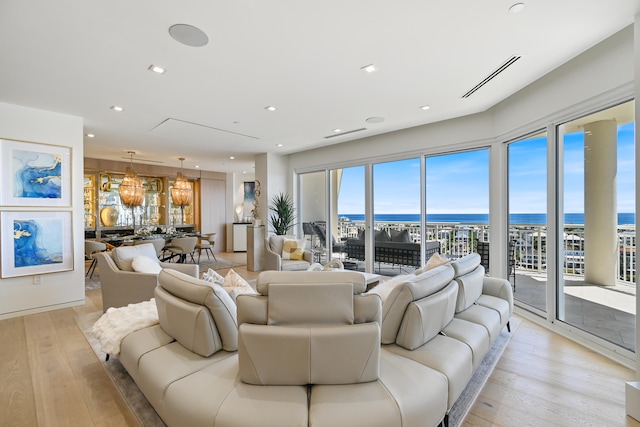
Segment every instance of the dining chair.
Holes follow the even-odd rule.
[[[207,255],[208,259],[210,260],[209,252],[216,262],[217,260],[213,252],[213,248],[215,244],[215,240],[214,240],[216,233],[203,234],[195,248],[198,252],[198,264],[200,261],[201,254],[203,249]]]
[[[170,254],[169,260],[173,259],[173,257],[178,256],[177,262],[184,263],[188,254],[191,258],[192,262],[195,263],[194,254],[197,242],[198,237],[192,236],[194,237],[181,237],[172,239],[168,246],[164,247]]]
[[[92,260],[86,274],[90,279],[95,271],[97,265],[97,261],[94,256],[96,253],[106,251],[107,247],[106,243],[90,240],[85,240],[85,256],[87,260]]]

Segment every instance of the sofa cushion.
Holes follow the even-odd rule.
[[[283,243],[283,249],[281,254],[283,260],[304,260],[304,252],[306,240],[302,239],[298,240],[294,239],[285,239]]]
[[[405,230],[391,230],[390,233],[390,238],[392,242],[411,243],[412,243],[411,237],[408,231],[409,230],[403,229]]]
[[[353,271],[341,270],[339,271],[299,271],[295,272],[289,271],[265,271],[260,273],[256,281],[256,290],[262,295],[269,295],[269,285],[272,283],[290,283],[294,284],[313,283],[349,283],[353,284],[353,294],[359,294],[365,292],[367,285],[363,274]]]
[[[155,290],[155,295],[160,325],[164,331],[189,351],[204,357],[208,357],[222,349],[222,341],[210,312],[205,306],[187,301],[176,297],[162,288],[158,286]]]
[[[159,285],[168,292],[176,297],[192,303],[204,306],[209,310],[222,339],[222,348],[227,351],[233,351],[237,350],[237,324],[236,305],[226,291],[220,286],[214,283],[210,283],[187,275],[171,269],[164,269],[159,275]]]
[[[480,255],[476,253],[471,253],[455,260],[451,264],[455,272],[455,278],[466,274],[476,269],[480,265],[481,259]]]
[[[449,264],[447,263],[453,262],[445,256],[437,252],[436,251],[429,259],[425,265],[421,268],[415,271],[416,276],[424,272],[442,265]]]
[[[397,344],[409,350],[413,350],[425,344],[442,331],[453,318],[455,311],[458,286],[455,281],[451,281],[447,287],[436,293],[416,301],[411,302],[408,306],[399,329],[396,340]]]
[[[268,324],[272,325],[301,324],[354,324],[353,298],[353,285],[349,283],[312,283],[301,285],[296,283],[292,284],[286,284],[271,283],[269,287],[268,312]],[[324,274],[333,274],[329,272]]]
[[[468,273],[455,278],[459,285],[458,297],[456,307],[456,313],[458,313],[465,310],[474,304],[482,294],[483,286],[483,282],[485,275],[484,267],[479,265],[475,269]]]
[[[159,264],[154,246],[150,243],[148,244],[130,246],[122,246],[114,248],[111,253],[113,259],[120,270],[129,271],[134,271],[132,264],[133,258],[140,256],[145,256],[153,260]]]
[[[453,270],[448,264],[428,271],[420,275],[411,277],[393,288],[382,305],[382,324],[381,339],[383,344],[387,344],[394,343],[401,323],[405,313],[406,309],[410,302],[418,300],[439,291],[449,284],[453,278]]]
[[[157,258],[153,259],[146,256],[137,256],[132,259],[131,264],[133,271],[137,272],[153,274],[159,274],[162,268],[158,262]]]
[[[244,323],[239,328],[239,354],[240,380],[246,383],[258,385],[350,384],[373,381],[379,377],[379,326],[375,323],[367,323],[354,325],[308,326],[301,325],[285,326],[255,325]]]
[[[248,282],[232,269],[230,269],[226,276],[223,279],[222,286],[227,293],[231,296],[232,300],[235,302],[238,295],[243,294],[257,294],[257,292],[250,286]]]
[[[391,241],[391,238],[386,230],[376,230],[374,236],[374,240],[377,241]]]

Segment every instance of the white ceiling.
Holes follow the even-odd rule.
[[[152,0],[0,0],[0,101],[84,117],[84,132],[96,134],[92,139],[85,136],[85,157],[108,159],[128,158],[127,150],[136,150],[135,159],[179,167],[178,157],[186,157],[184,167],[226,172],[251,172],[255,153],[289,153],[484,111],[589,48],[632,23],[634,15],[640,11],[640,0],[523,0],[527,7],[517,14],[509,13],[510,0],[327,0],[316,2],[301,0],[190,0],[184,1]],[[167,33],[170,26],[177,23],[194,25],[208,34],[209,42],[205,47],[191,47],[178,43]],[[461,97],[514,54],[523,57],[467,99]],[[338,128],[345,132],[362,128],[366,130],[327,139]],[[148,70],[151,63],[168,69],[162,76]],[[360,69],[373,62],[379,70],[369,75]],[[384,117],[382,123],[366,123],[369,117]],[[119,114],[109,108],[116,104],[126,109]],[[272,112],[264,109],[271,104],[278,109]]]

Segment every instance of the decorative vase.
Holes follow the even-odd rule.
[[[107,227],[115,226],[117,222],[119,214],[117,209],[110,207],[105,208],[101,209],[100,214],[101,223]]]

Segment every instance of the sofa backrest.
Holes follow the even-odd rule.
[[[392,289],[386,289],[387,285],[383,282],[374,288],[372,292],[385,294],[385,298],[382,308],[382,319],[381,340],[382,344],[390,344],[396,342],[397,336],[407,308],[411,302],[422,299],[443,289],[451,282],[454,276],[454,270],[448,265],[445,265],[429,270],[417,276],[405,276],[406,280],[393,283]]]
[[[164,331],[174,338],[186,348],[203,356],[207,357],[220,350],[235,351],[238,347],[238,341],[236,306],[227,292],[220,286],[214,283],[210,283],[171,269],[163,269],[158,276],[159,285],[155,291],[156,303],[158,307],[159,322]]]
[[[458,282],[452,281],[441,290],[424,298],[409,303],[402,320],[395,343],[409,350],[413,350],[428,342],[442,331],[454,317],[458,290]]]
[[[326,272],[261,272],[256,285],[259,295],[239,295],[237,299],[239,327],[238,343],[240,378],[244,383],[264,385],[349,384],[376,380],[379,375],[379,356],[381,303],[378,295],[360,295],[365,287],[363,274],[352,272]]]
[[[471,253],[454,261],[450,264],[455,273],[454,279],[458,282],[459,286],[458,296],[456,306],[456,314],[465,310],[474,304],[482,294],[483,284],[485,273],[484,267],[480,263],[481,259],[479,254],[475,253]]]

